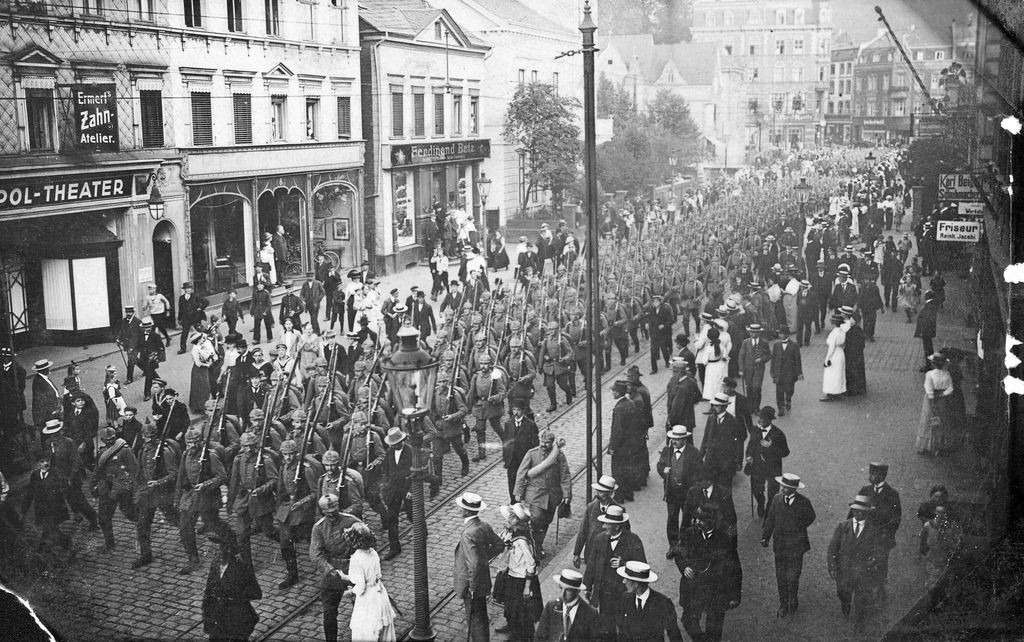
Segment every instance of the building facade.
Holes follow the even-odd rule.
[[[854,84],[854,69],[858,59],[859,45],[854,44],[846,34],[840,34],[833,45],[830,56],[829,75],[829,90],[825,114],[825,138],[828,143],[846,144],[852,140],[852,127]]]
[[[428,257],[438,233],[432,226],[435,209],[471,211],[478,228],[482,225],[477,186],[483,161],[491,156],[490,139],[483,134],[482,113],[491,107],[482,85],[487,77],[484,58],[490,48],[465,32],[449,13],[418,0],[368,0],[361,3],[360,23],[363,123],[363,133],[367,146],[365,162],[366,190],[365,207],[370,261],[377,272],[395,272]]]
[[[94,341],[108,336],[124,305],[141,305],[147,283],[155,283],[173,304],[184,281],[192,281],[204,296],[252,282],[261,233],[283,225],[290,240],[284,270],[295,275],[311,264],[316,249],[330,250],[344,266],[362,261],[359,65],[355,2],[340,0],[332,5],[268,3],[186,3],[187,10],[161,2],[67,5],[12,3],[8,8],[11,23],[0,37],[2,49],[12,52],[0,67],[2,108],[0,115],[0,244],[4,273],[4,327],[16,345]]]
[[[747,150],[754,152],[768,146],[799,148],[821,144],[824,132],[825,97],[828,90],[827,75],[832,35],[831,0],[800,0],[744,1],[695,0],[692,8],[693,16],[692,33],[694,42],[719,42],[727,58],[742,69],[745,75],[747,103],[744,125]]]

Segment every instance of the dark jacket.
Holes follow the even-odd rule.
[[[937,321],[938,307],[934,301],[926,301],[918,313],[916,327],[914,336],[921,338],[935,338],[937,330]]]
[[[402,448],[398,463],[395,459],[394,449],[389,447],[384,455],[381,491],[381,497],[385,503],[391,504],[402,500],[411,489],[411,482],[412,448],[407,445]]]
[[[136,351],[142,337],[141,322],[137,316],[133,315],[129,320],[126,316],[118,322],[116,339],[125,351]]]
[[[31,474],[22,504],[22,515],[24,516],[34,503],[36,507],[34,523],[44,529],[51,528],[56,528],[58,524],[70,518],[65,501],[65,492],[68,484],[63,477],[50,471],[44,480],[41,476],[41,470],[35,470]]]
[[[620,567],[629,561],[647,562],[643,544],[639,537],[630,530],[622,529],[614,553],[611,548],[608,534],[602,531],[593,540],[594,550],[588,556],[588,563],[585,570],[583,583],[588,587],[589,602],[604,613],[612,615],[618,612],[618,605],[625,590],[622,579],[610,565],[610,561],[613,557],[621,559]]]
[[[265,317],[273,318],[272,311],[272,300],[270,292],[266,289],[262,290],[253,290],[250,306],[250,311],[254,319],[261,319]]]
[[[815,521],[816,515],[809,499],[798,493],[795,494],[792,505],[787,504],[781,492],[774,496],[769,504],[762,530],[762,541],[773,540],[773,549],[776,554],[801,555],[810,550],[807,528]]]
[[[413,326],[417,328],[420,332],[420,337],[424,339],[430,336],[437,328],[436,319],[431,305],[424,302],[421,309],[415,302],[409,311]]]
[[[796,341],[788,340],[784,349],[782,341],[776,342],[772,349],[773,355],[771,363],[771,377],[775,383],[790,383],[794,382],[803,375],[800,348]]]
[[[768,448],[761,446],[763,431],[759,425],[750,431],[745,455],[750,461],[746,464],[745,472],[752,477],[763,479],[769,479],[781,475],[783,471],[782,459],[790,455],[786,436],[778,427],[771,425],[766,438],[772,443]]]
[[[211,561],[202,603],[202,615],[204,630],[211,638],[247,639],[254,629],[259,618],[249,601],[262,599],[262,592],[252,567],[237,558],[231,557],[222,576],[220,571],[221,567],[218,560]]]
[[[881,588],[884,582],[881,570],[881,560],[885,553],[884,537],[876,526],[870,519],[866,520],[860,537],[856,537],[852,518],[838,523],[831,538],[827,553],[828,573],[835,578],[838,590],[848,591]]]
[[[466,599],[476,597],[486,597],[491,591],[491,583],[489,561],[504,550],[503,542],[494,532],[488,523],[479,518],[469,520],[463,528],[454,552],[454,589],[456,597]]]
[[[177,309],[179,324],[184,332],[201,320],[205,319],[205,309],[209,304],[206,299],[194,293],[187,300],[184,295],[179,296]]]
[[[517,470],[527,452],[539,445],[538,428],[535,422],[524,416],[517,430],[514,418],[507,419],[504,425],[503,462],[506,469]]]
[[[693,485],[702,466],[701,455],[697,448],[691,443],[686,443],[678,460],[675,456],[674,449],[671,444],[665,446],[658,457],[657,472],[664,480],[665,501],[676,503],[683,503],[690,489]],[[664,472],[666,468],[670,469],[668,473]]]
[[[860,309],[866,313],[875,313],[883,307],[883,303],[877,286],[874,281],[869,281],[861,288],[859,304]]]
[[[62,410],[62,400],[56,384],[49,378],[50,384],[38,374],[32,379],[32,422],[38,428],[42,427],[46,421],[52,418],[59,418]]]
[[[304,282],[300,290],[300,297],[305,304],[306,310],[309,311],[319,308],[322,299],[327,295],[323,285],[320,281],[314,279],[311,284],[308,280]]]
[[[679,539],[670,552],[680,572],[680,603],[684,609],[694,609],[725,610],[729,602],[741,600],[742,572],[738,555],[732,540],[724,530],[716,527],[707,539],[699,527],[692,526],[682,530]],[[692,568],[696,576],[689,580],[683,573],[686,568]]]
[[[581,598],[578,598],[569,630],[563,631],[563,624],[565,620],[564,605],[561,598],[548,601],[545,606],[538,623],[535,635],[535,639],[541,642],[601,642],[614,640],[615,636],[610,623],[599,614],[598,610]]]
[[[718,508],[718,526],[722,527],[734,540],[736,535],[737,518],[731,489],[721,484],[713,484],[710,499],[706,494],[706,489],[698,485],[692,486],[687,493],[682,512],[682,523],[685,528],[692,525],[698,507],[705,501],[717,504]]]
[[[692,430],[696,428],[695,407],[702,399],[701,392],[695,379],[691,375],[679,380],[676,386],[672,404],[669,408],[668,417],[668,423],[669,427],[676,425],[684,425]]]
[[[636,613],[635,598],[629,594],[620,602],[615,619],[618,632],[618,639],[633,642],[664,642],[666,635],[670,641],[682,642],[683,638],[679,626],[675,607],[671,599],[650,588],[643,612]]]
[[[701,444],[700,449],[704,465],[713,475],[724,475],[730,471],[735,471],[736,461],[735,434],[743,430],[742,425],[737,419],[727,413],[722,413],[726,416],[720,422],[718,417],[713,414],[708,417]]]
[[[858,494],[872,498],[874,509],[870,515],[870,520],[879,526],[884,543],[891,549],[895,546],[895,535],[901,523],[902,511],[900,495],[893,487],[886,483],[882,488],[881,492],[876,492],[875,487],[870,484],[862,487]]]

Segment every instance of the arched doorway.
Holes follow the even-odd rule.
[[[311,234],[314,257],[320,249],[335,267],[350,268],[358,265],[360,260],[356,250],[359,246],[358,242],[357,217],[358,210],[355,189],[347,183],[332,183],[321,187],[313,194],[313,228]]]
[[[283,228],[288,247],[287,256],[282,260],[275,256],[275,260],[284,266],[284,273],[277,278],[285,278],[302,277],[306,263],[303,258],[302,229],[300,222],[304,212],[304,195],[298,188],[278,187],[276,190],[263,192],[258,198],[258,220],[260,244],[262,245],[266,234],[273,234],[279,226]]]
[[[153,261],[153,278],[159,292],[163,293],[170,303],[170,319],[176,318],[174,306],[176,301],[175,293],[174,262],[174,254],[176,234],[173,225],[170,221],[162,220],[155,226],[152,237]]]

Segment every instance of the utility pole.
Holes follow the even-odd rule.
[[[592,20],[590,2],[586,0],[583,10],[583,18],[579,28],[582,34],[584,71],[584,165],[585,182],[584,205],[587,224],[586,233],[587,256],[586,265],[587,328],[590,351],[590,374],[587,387],[587,472],[586,477],[587,503],[592,499],[592,482],[595,469],[599,477],[602,469],[601,398],[602,351],[599,324],[600,315],[599,268],[599,233],[596,154],[595,56],[596,50],[594,36],[598,26]]]

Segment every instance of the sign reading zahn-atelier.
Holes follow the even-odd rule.
[[[472,139],[472,140],[432,143],[396,145],[391,145],[391,163],[393,167],[421,165],[467,160],[485,159],[490,157],[490,139]]]
[[[133,174],[129,173],[74,176],[55,176],[43,178],[0,180],[0,211],[21,208],[41,207],[66,203],[131,197],[133,187]]]
[[[118,151],[118,134],[116,92],[115,84],[77,84],[72,86],[77,147],[82,150],[99,151],[103,152]]]

